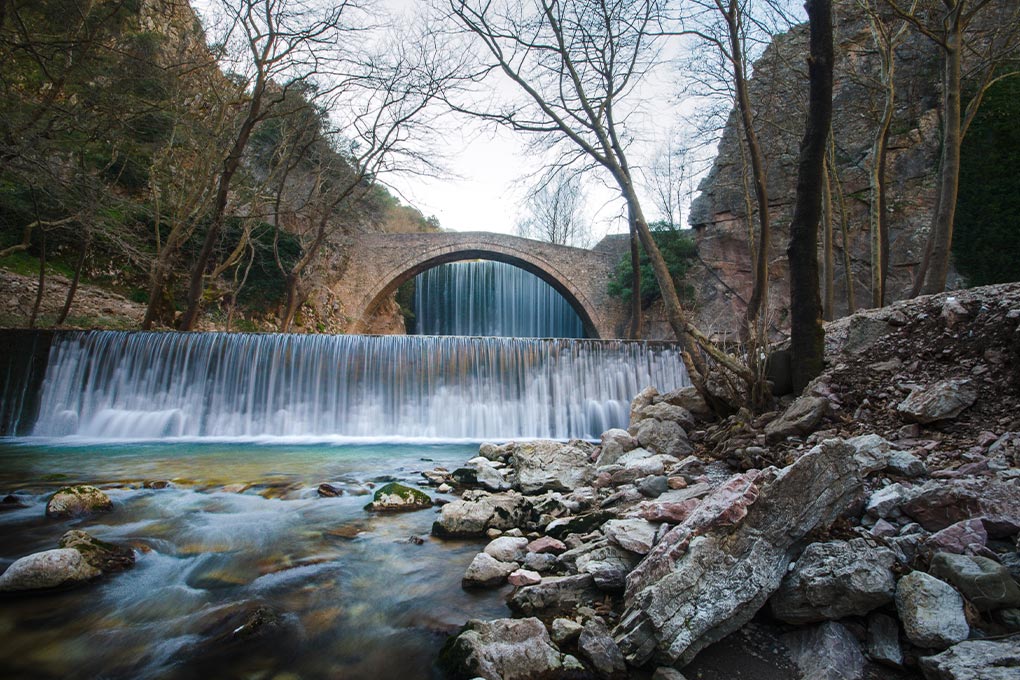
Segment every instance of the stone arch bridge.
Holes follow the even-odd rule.
[[[627,307],[619,300],[608,295],[607,284],[621,255],[628,247],[627,236],[609,236],[591,250],[551,244],[513,236],[488,232],[440,232],[401,234],[371,234],[358,236],[349,249],[348,265],[336,283],[335,290],[340,293],[348,319],[346,331],[350,333],[364,332],[378,306],[404,283],[418,274],[440,264],[464,260],[483,259],[509,263],[535,274],[554,287],[572,306],[581,318],[588,336],[602,339],[623,337],[628,317]]]

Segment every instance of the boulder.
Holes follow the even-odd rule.
[[[795,568],[784,577],[780,587],[770,600],[771,609],[776,618],[791,624],[803,624],[863,615],[882,605],[892,602],[896,586],[892,567],[896,561],[893,552],[885,548],[871,546],[863,539],[810,544],[797,560]]]
[[[610,541],[631,552],[641,555],[647,554],[654,545],[658,525],[642,519],[621,519],[607,521],[602,527],[602,532]]]
[[[969,386],[970,381],[965,379],[950,379],[937,382],[928,386],[915,388],[897,407],[897,412],[908,421],[926,424],[955,418],[964,410],[974,404],[977,398],[977,392]]]
[[[607,521],[616,517],[613,512],[605,510],[599,510],[572,517],[559,518],[549,523],[545,528],[545,532],[551,537],[560,539],[572,533],[581,534],[586,534],[598,528]]]
[[[518,563],[508,563],[500,561],[485,552],[477,554],[468,567],[462,579],[462,588],[474,588],[497,587],[506,582],[508,575],[519,568]]]
[[[508,451],[511,445],[500,445],[488,443],[482,443],[479,447],[479,455],[491,461],[497,461],[504,462],[508,456]]]
[[[527,546],[528,552],[543,554],[553,554],[557,555],[567,551],[566,545],[561,541],[548,536],[543,536],[530,542]]]
[[[664,475],[652,475],[639,480],[637,486],[640,493],[644,496],[650,498],[655,498],[669,490],[669,485],[668,478]]]
[[[861,466],[868,474],[885,469],[888,463],[889,454],[892,449],[892,444],[882,437],[876,434],[868,434],[853,437],[847,440],[847,444],[853,447],[855,451],[855,457]]]
[[[133,550],[129,547],[112,544],[102,541],[81,530],[72,530],[65,533],[62,537],[59,544],[60,548],[71,548],[79,551],[87,562],[104,574],[110,574],[124,571],[134,566],[136,558]]]
[[[631,426],[635,437],[641,446],[650,450],[654,453],[669,455],[681,459],[692,452],[693,448],[688,440],[686,432],[680,424],[672,421],[661,421],[653,419],[646,419],[638,422],[637,426]]]
[[[577,647],[581,657],[591,666],[597,678],[627,678],[627,669],[625,660],[617,645],[604,623],[595,617],[585,623],[578,639]]]
[[[642,390],[632,399],[630,408],[629,419],[629,423],[632,425],[636,424],[641,418],[640,412],[644,408],[651,405],[659,396],[658,391],[653,387],[647,387]]]
[[[544,625],[536,618],[519,619],[499,619],[491,621],[469,620],[459,634],[449,639],[440,652],[439,662],[445,671],[455,678],[484,678],[488,680],[532,680],[549,677],[562,677],[564,657],[553,645]]]
[[[924,572],[915,571],[899,579],[895,599],[897,611],[908,639],[915,645],[926,648],[943,649],[968,638],[969,628],[964,611],[964,604],[960,595],[948,584]]]
[[[588,485],[595,478],[595,470],[589,459],[592,452],[591,444],[576,440],[566,443],[544,440],[514,443],[510,458],[514,487],[526,494],[537,494],[546,491],[569,491],[575,488]]]
[[[888,456],[887,460],[886,471],[893,474],[903,477],[914,478],[926,475],[928,471],[925,463],[915,456],[905,451],[891,451]]]
[[[615,428],[602,433],[601,438],[600,453],[596,462],[596,466],[603,466],[613,464],[625,453],[638,447],[638,443],[636,439],[629,434],[626,430]]]
[[[865,660],[857,640],[849,630],[841,624],[830,621],[817,626],[798,630],[781,637],[790,653],[790,657],[801,672],[801,677],[812,680],[864,680]]]
[[[498,560],[504,562],[519,562],[523,560],[527,551],[528,539],[521,537],[501,536],[488,543],[483,551]]]
[[[685,431],[695,428],[695,421],[692,413],[682,406],[674,405],[664,401],[660,401],[651,405],[640,408],[637,412],[638,420],[653,419],[664,422],[668,421],[678,423]],[[636,421],[632,419],[631,425],[634,425]]]
[[[693,415],[703,419],[710,419],[715,415],[695,387],[691,386],[682,388],[669,392],[658,397],[659,400],[684,408]]]
[[[385,512],[393,512],[414,511],[432,507],[432,499],[425,492],[394,482],[390,482],[376,490],[372,502],[365,506],[365,510]]]
[[[617,591],[624,589],[627,575],[634,569],[639,559],[636,555],[606,541],[596,543],[583,546],[577,550],[578,554],[572,559],[577,571],[583,574],[590,574],[594,579],[596,586],[602,590]],[[565,563],[570,563],[572,555],[566,553],[560,559]]]
[[[665,535],[627,578],[624,612],[613,634],[629,663],[642,666],[654,657],[663,665],[675,666],[689,662],[701,649],[733,632],[749,621],[779,586],[799,542],[815,528],[829,525],[847,509],[863,490],[862,472],[853,455],[854,449],[840,440],[825,440],[783,470],[751,471],[733,478],[704,500],[689,518]]]
[[[78,485],[59,489],[49,500],[46,507],[46,516],[53,518],[75,517],[92,514],[98,512],[109,511],[113,509],[113,503],[106,493],[94,486],[86,485]]]
[[[328,483],[322,483],[317,488],[317,494],[322,497],[338,497],[343,494],[343,490],[335,485]]]
[[[603,601],[605,594],[596,587],[593,577],[588,573],[568,576],[544,578],[540,584],[518,588],[508,599],[507,603],[513,614],[526,616],[541,615],[545,617],[560,615],[572,616],[579,606],[590,606]]]
[[[771,443],[778,442],[792,436],[805,436],[815,431],[829,411],[829,401],[822,397],[805,394],[797,398],[786,410],[783,414],[769,423],[765,429],[766,440]]]
[[[980,611],[988,611],[1005,608],[1020,607],[1020,588],[1003,565],[986,557],[944,553],[937,553],[932,559],[929,571],[931,575],[953,585]]]
[[[933,552],[944,552],[957,554],[974,553],[985,547],[988,537],[981,519],[968,519],[953,524],[933,534],[924,541],[924,546]]]
[[[524,497],[514,492],[491,494],[484,492],[464,493],[461,500],[448,503],[442,507],[440,517],[432,526],[432,533],[437,536],[450,538],[484,536],[487,529],[493,528],[506,530],[520,526],[530,514],[530,505]]]
[[[583,629],[582,625],[572,619],[562,618],[555,618],[551,624],[550,631],[553,641],[558,645],[570,644],[576,641]]]
[[[899,640],[899,624],[895,618],[878,612],[873,612],[867,618],[867,648],[868,654],[874,661],[895,667],[901,667],[903,663],[903,655]]]
[[[908,498],[908,493],[906,488],[900,483],[893,483],[876,491],[869,497],[865,506],[865,511],[874,517],[885,518],[893,514]]]
[[[476,483],[483,488],[490,491],[497,492],[505,491],[511,489],[511,484],[497,468],[483,456],[472,460],[469,464],[474,468]]]
[[[0,577],[0,592],[10,592],[38,590],[77,585],[87,582],[101,575],[101,570],[90,564],[79,550],[71,548],[62,548],[31,554],[16,560]]]
[[[516,587],[535,585],[542,582],[542,576],[538,572],[526,569],[517,569],[509,574],[507,578],[507,582]]]
[[[1015,636],[1001,640],[972,640],[960,643],[937,655],[921,658],[918,663],[927,680],[1015,680],[1020,666],[1020,637]]]
[[[1020,533],[1020,494],[1015,483],[994,479],[934,479],[910,490],[909,496],[902,505],[903,512],[917,522],[927,531],[936,532],[963,520],[981,518],[985,530],[990,538],[1006,538]]]

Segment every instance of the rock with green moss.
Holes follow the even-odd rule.
[[[62,537],[59,544],[61,548],[71,548],[79,551],[87,562],[105,574],[117,573],[133,567],[135,563],[135,554],[131,548],[104,542],[83,531],[77,530],[72,530],[65,533]]]
[[[391,482],[379,488],[375,493],[372,502],[365,506],[365,510],[388,512],[421,510],[432,506],[432,499],[424,492],[395,482]]]
[[[61,488],[49,499],[46,509],[46,517],[59,518],[76,517],[113,509],[113,504],[110,498],[101,490],[96,487],[88,485],[78,485]]]

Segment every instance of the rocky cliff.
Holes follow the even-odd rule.
[[[835,43],[833,136],[836,162],[833,200],[835,317],[847,314],[847,281],[855,293],[858,308],[870,306],[869,188],[868,175],[879,112],[885,98],[879,82],[881,64],[865,15],[853,2],[835,2]],[[905,297],[921,255],[933,212],[939,145],[940,60],[930,41],[913,31],[907,31],[896,52],[896,110],[890,133],[887,176],[890,235],[890,263],[887,300]],[[769,246],[773,325],[780,329],[788,326],[788,267],[785,254],[794,199],[799,143],[802,136],[808,86],[806,72],[808,26],[800,25],[774,39],[754,66],[750,89],[756,124],[766,158],[773,240]],[[749,222],[756,229],[756,216],[747,209],[753,202],[749,166],[743,161],[741,134],[736,114],[731,114],[719,144],[717,157],[692,206],[690,219],[705,268],[699,299],[699,320],[703,328],[717,335],[736,333],[753,280],[748,245]],[[851,270],[849,278],[844,269],[840,220],[846,221]]]

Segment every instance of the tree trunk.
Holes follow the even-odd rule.
[[[641,337],[642,327],[642,309],[640,283],[640,254],[639,239],[633,215],[630,220],[630,254],[632,273],[631,320],[629,332],[630,339],[637,339]]]
[[[40,229],[41,247],[39,262],[39,268],[37,292],[36,298],[31,313],[28,325],[29,328],[34,328],[38,317],[44,295],[46,279],[45,273],[46,259],[46,233],[44,229]]]
[[[888,57],[884,56],[882,77],[886,96],[882,116],[872,149],[872,165],[870,175],[871,192],[870,213],[871,279],[872,307],[882,307],[885,303],[885,288],[888,271],[888,251],[889,243],[886,210],[886,186],[885,177],[888,139],[895,109],[895,56],[892,52],[894,46],[890,44],[879,49],[888,49]]]
[[[89,246],[90,239],[86,237],[82,245],[69,288],[65,298],[65,302],[55,322],[58,326],[64,323],[69,313],[79,284],[81,272],[82,272],[86,258],[86,254]]]
[[[806,5],[810,26],[810,55],[808,62],[810,89],[809,106],[804,137],[801,144],[795,203],[788,254],[791,275],[790,284],[791,310],[791,343],[794,391],[799,394],[809,382],[822,371],[824,358],[824,330],[822,324],[818,282],[817,236],[821,210],[822,178],[827,141],[831,124],[833,49],[831,0],[808,0]]]
[[[753,117],[743,65],[743,52],[741,42],[742,31],[739,23],[740,11],[735,0],[731,0],[726,17],[732,62],[737,104],[750,157],[755,194],[758,210],[759,232],[754,268],[754,282],[745,317],[748,329],[758,318],[762,309],[767,308],[768,284],[768,259],[770,240],[770,218],[768,210],[768,199],[763,154],[753,126]]]
[[[827,168],[829,177],[834,181],[837,204],[839,208],[842,249],[842,255],[845,283],[848,315],[855,313],[856,308],[854,281],[850,250],[849,227],[845,198],[841,181],[835,163],[835,148],[832,131],[830,127]]]
[[[947,30],[944,52],[943,101],[943,136],[939,178],[939,192],[938,207],[932,234],[931,255],[923,292],[928,295],[945,291],[949,268],[960,170],[961,130],[962,31],[960,11],[958,7]]]

